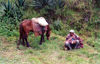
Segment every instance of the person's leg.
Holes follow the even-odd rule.
[[[70,49],[68,50],[72,50],[72,49],[69,42],[66,42],[65,45],[66,46]]]
[[[70,45],[72,49],[74,49],[76,44],[72,44],[72,42]]]
[[[79,40],[76,40],[75,50],[76,49],[77,49],[80,43],[79,44]]]

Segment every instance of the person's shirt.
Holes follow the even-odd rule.
[[[70,34],[67,35],[66,40],[72,41],[72,40],[79,40],[82,41],[82,39],[78,35],[74,33],[74,35],[72,36]],[[74,38],[73,37],[74,36]],[[71,39],[70,38],[71,38]],[[70,39],[70,40],[69,39]]]

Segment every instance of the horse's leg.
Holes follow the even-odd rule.
[[[22,40],[22,45],[25,46],[25,40],[24,42],[25,37],[23,37]]]
[[[42,43],[42,36],[41,34],[41,39],[39,44],[41,45]]]
[[[43,29],[41,36],[40,45],[41,45],[43,41],[44,43],[44,33],[45,31]]]
[[[27,36],[25,39],[26,43],[26,46],[29,47],[30,47],[29,42],[27,40]]]
[[[28,37],[28,32],[25,36],[26,46],[29,47],[30,47],[29,43],[27,39]]]
[[[45,42],[44,37],[45,30],[43,30],[42,35],[42,42]]]

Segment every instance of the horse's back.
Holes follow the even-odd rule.
[[[21,25],[23,26],[24,30],[29,30],[35,32],[40,32],[41,31],[41,27],[38,23],[34,22],[31,20],[26,19],[22,21]]]
[[[30,26],[32,21],[27,19],[26,19],[24,20],[23,20],[21,24],[24,26],[28,25],[26,26],[28,26],[29,24]]]

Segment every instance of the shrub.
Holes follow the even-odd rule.
[[[25,5],[25,0],[17,0],[15,3],[17,7],[24,7]]]
[[[95,0],[96,2],[97,7],[100,7],[100,0]]]
[[[22,20],[23,12],[23,8],[21,7],[22,5],[23,4],[19,2],[21,0],[18,0],[18,3],[19,3],[18,5],[15,1],[15,3],[11,1],[8,0],[8,2],[1,2],[2,7],[3,11],[2,10],[3,14],[1,17],[1,22],[6,23],[8,27],[8,31],[9,30],[13,31],[11,30],[15,29],[19,27],[15,27],[18,26],[19,22]],[[19,8],[19,6],[20,6],[20,7]]]
[[[65,36],[67,33],[66,33],[68,29],[67,28],[66,26],[61,20],[57,19],[58,20],[54,21],[52,26],[54,26],[52,28],[53,32],[59,35]]]
[[[62,0],[33,0],[33,4],[32,5],[35,9],[37,11],[42,15],[40,16],[44,16],[48,17],[46,16],[53,18],[54,19],[59,17],[60,15],[61,17],[62,9],[64,9],[65,2]],[[60,12],[61,12],[61,13],[60,14]]]
[[[64,1],[60,0],[33,0],[33,5],[34,7],[40,9],[38,8],[43,8],[47,6],[47,10],[49,8],[50,9],[54,9],[58,7],[62,8],[64,5]]]
[[[8,3],[4,2],[2,2],[2,6],[5,8],[4,11],[4,16],[8,17],[9,18],[14,18],[12,19],[20,20],[23,14],[22,13],[22,9],[17,7],[16,5],[8,0]]]

